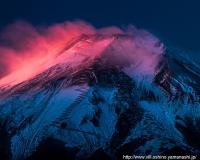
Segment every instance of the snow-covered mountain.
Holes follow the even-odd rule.
[[[107,35],[96,34],[94,35],[82,35],[74,39],[60,52],[56,54],[50,66],[47,64],[43,71],[33,76],[26,79],[12,79],[12,74],[0,80],[0,153],[1,159],[11,159],[16,160],[33,159],[122,159],[123,155],[184,155],[188,154],[193,155],[200,155],[200,129],[199,125],[200,119],[200,66],[187,58],[176,53],[171,53],[156,39],[149,41],[125,34]]]

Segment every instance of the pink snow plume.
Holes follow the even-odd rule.
[[[110,27],[99,29],[94,28],[92,25],[82,21],[77,21],[73,22],[66,22],[59,24],[55,24],[51,26],[44,26],[34,27],[30,24],[25,22],[17,22],[8,26],[0,32],[0,69],[0,85],[12,85],[17,84],[31,78],[52,66],[59,63],[74,63],[72,64],[80,63],[82,59],[76,54],[92,57],[100,56],[104,53],[111,60],[109,62],[117,65],[122,64],[128,67],[127,69],[133,73],[146,74],[153,74],[163,52],[163,46],[159,44],[159,40],[149,33],[143,30],[139,30],[133,27],[128,27],[128,30],[124,31],[117,27]],[[93,44],[89,46],[90,40],[82,41],[79,42],[74,46],[65,51],[61,55],[57,54],[60,53],[75,40],[83,34],[86,35],[102,35],[106,37],[96,42],[91,40]],[[123,34],[133,38],[124,40],[114,40],[113,35],[116,34]],[[108,47],[112,45],[112,49]]]

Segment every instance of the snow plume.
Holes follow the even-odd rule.
[[[3,74],[9,74],[17,71],[23,69],[23,72],[18,76],[22,77],[26,75],[27,78],[37,73],[41,70],[40,66],[44,63],[50,59],[54,57],[54,55],[62,49],[72,38],[80,35],[84,33],[86,34],[90,34],[94,33],[94,28],[88,24],[81,22],[72,22],[74,23],[67,22],[60,24],[56,24],[52,26],[46,27],[34,27],[30,24],[25,22],[17,22],[8,26],[1,32],[0,39],[0,57],[1,55],[0,67],[4,66]],[[17,77],[13,77],[13,79]]]
[[[13,24],[9,25],[2,30],[0,34],[0,85],[7,84],[12,82],[19,83],[32,77],[37,74],[56,64],[49,62],[54,60],[56,54],[63,50],[67,44],[77,37],[83,34],[89,35],[98,34],[110,36],[114,34],[124,34],[134,37],[131,41],[124,42],[122,41],[113,47],[119,52],[121,52],[120,59],[127,59],[132,61],[137,60],[134,64],[140,63],[138,70],[145,73],[149,72],[153,72],[155,66],[158,62],[158,57],[163,51],[162,47],[158,46],[159,40],[146,31],[137,29],[133,27],[127,27],[126,31],[114,26],[105,28],[97,29],[91,25],[87,23],[82,21],[66,22],[49,26],[39,26],[35,27],[30,24],[26,22],[21,21]],[[106,47],[106,45],[102,45],[102,47]],[[94,52],[90,54],[96,54]],[[99,51],[99,47],[97,50]]]
[[[125,39],[123,38],[119,39],[116,41],[112,43],[111,48],[109,48],[106,54],[111,56],[107,59],[109,59],[113,65],[113,63],[123,68],[125,72],[132,76],[141,76],[139,75],[145,76],[152,75],[154,74],[160,60],[165,50],[164,45],[155,37],[149,33],[143,30],[139,30],[135,28],[130,29],[124,33],[130,37]]]

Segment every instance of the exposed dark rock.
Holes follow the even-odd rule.
[[[79,150],[78,148],[68,148],[64,146],[66,144],[62,142],[51,138],[47,138],[49,139],[44,140],[39,146],[36,151],[37,152],[34,152],[32,156],[30,156],[27,160],[60,160],[66,160],[70,159],[71,160],[75,160],[76,156],[76,155]]]

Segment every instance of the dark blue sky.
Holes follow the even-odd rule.
[[[46,25],[58,22],[69,20],[79,19],[87,21],[97,27],[112,25],[125,26],[129,24],[133,24],[138,27],[144,28],[151,31],[162,39],[167,43],[174,45],[187,50],[200,52],[200,1],[196,0],[114,0],[106,0],[108,1],[101,0],[97,1],[83,0],[78,1],[74,0],[1,0],[0,5],[0,26],[2,27],[17,20],[25,20],[35,25]]]

